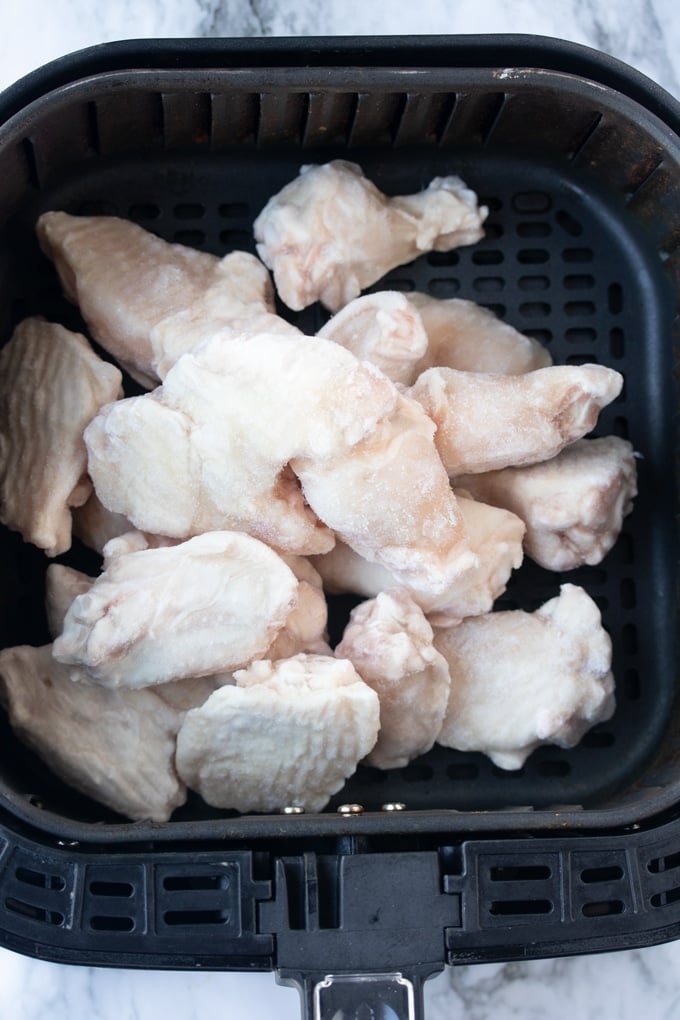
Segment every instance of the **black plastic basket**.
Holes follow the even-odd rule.
[[[601,416],[598,432],[629,437],[639,452],[640,497],[617,545],[600,566],[558,576],[525,564],[502,603],[533,610],[567,580],[584,585],[599,605],[613,644],[618,710],[571,751],[543,746],[519,772],[503,773],[481,756],[438,749],[389,774],[361,767],[322,815],[237,816],[190,800],[167,824],[129,823],[62,786],[14,737],[3,718],[0,758],[0,939],[10,949],[58,961],[129,967],[270,969],[300,985],[309,1016],[332,1016],[362,998],[388,1003],[400,1015],[422,1015],[421,981],[448,963],[549,956],[653,944],[680,934],[680,720],[676,704],[676,403],[674,334],[680,298],[680,107],[666,93],[626,66],[585,48],[537,37],[466,38],[149,41],[107,45],[68,57],[33,73],[0,98],[0,336],[6,342],[16,321],[35,312],[84,330],[35,241],[34,220],[46,209],[128,216],[164,237],[220,254],[253,247],[252,222],[268,197],[296,174],[301,164],[350,157],[388,194],[417,190],[438,174],[459,173],[490,208],[485,239],[474,247],[424,257],[387,275],[381,286],[475,299],[548,346],[557,363],[602,362],[625,374],[624,392]],[[3,646],[47,641],[43,601],[44,555],[2,529],[0,636]],[[317,331],[324,315],[317,306],[293,318],[304,330]],[[96,571],[91,555],[76,543],[65,561]],[[351,601],[337,598],[331,610],[336,638]],[[363,813],[338,813],[338,806],[361,804]]]

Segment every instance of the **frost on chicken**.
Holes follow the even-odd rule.
[[[527,524],[524,545],[527,555],[546,569],[557,571],[571,570],[586,564],[598,564],[614,545],[620,533],[624,516],[631,512],[637,489],[635,458],[632,445],[620,437],[611,436],[601,438],[580,440],[563,450],[557,457],[542,463],[461,477],[457,483],[471,490],[480,500],[509,509]]]
[[[451,683],[449,700],[438,743],[458,750],[485,752],[500,769],[519,769],[532,751],[542,743],[552,743],[564,748],[573,747],[590,727],[611,717],[614,710],[614,682],[611,670],[611,640],[602,626],[599,609],[583,589],[567,583],[561,587],[560,593],[535,612],[512,611],[498,612],[463,621],[459,626],[436,632],[434,644],[449,664]]]
[[[462,517],[471,551],[477,558],[478,564],[462,574],[447,591],[437,593],[403,585],[417,604],[423,609],[432,625],[440,627],[454,625],[462,619],[490,611],[495,600],[504,592],[512,570],[520,566],[523,558],[522,545],[525,526],[516,514],[471,499],[468,494],[456,490],[457,503]],[[368,561],[342,542],[338,542],[328,554],[312,557],[314,565],[321,575],[326,589],[332,593],[353,593],[371,598],[397,585],[397,577],[379,564]]]
[[[72,682],[68,669],[53,659],[51,645],[38,648],[22,646],[0,651],[0,700],[8,712],[12,727],[20,739],[40,756],[57,776],[77,790],[133,820],[167,821],[174,809],[185,802],[186,791],[176,772],[174,762],[176,735],[183,718],[152,691],[111,690]]]
[[[116,556],[87,592],[77,597],[67,611],[62,634],[54,643],[54,655],[59,662],[76,667],[75,676],[85,670],[90,681],[109,687],[139,688],[168,681],[234,670],[266,651],[285,623],[297,599],[298,582],[289,567],[268,546],[240,533],[216,532],[203,535],[173,547],[153,548]]]
[[[427,349],[428,338],[418,311],[402,293],[395,291],[384,291],[355,298],[324,325],[317,335],[341,345],[352,352],[357,358],[371,362],[394,382],[408,385],[416,378],[415,366],[421,361]]]
[[[445,466],[451,477],[494,470],[509,466],[535,463],[554,457],[567,445],[581,438],[595,426],[600,410],[619,395],[624,379],[617,371],[595,364],[578,366],[554,366],[515,376],[505,376],[463,372],[445,368],[432,368],[422,374],[408,393],[420,402],[437,426],[436,445]]]
[[[311,812],[321,811],[376,743],[379,725],[378,695],[360,679],[349,661],[314,655],[300,655],[276,662],[261,660],[236,673],[236,686],[226,686],[215,692],[202,707],[188,713],[177,738],[177,769],[183,780],[213,806],[247,812],[273,812],[288,806],[300,806]]]
[[[301,166],[300,175],[270,199],[255,221],[254,230],[258,254],[274,274],[277,291],[288,307],[298,311],[319,300],[330,310],[336,312],[391,269],[409,262],[426,251],[446,251],[481,240],[487,208],[478,206],[475,194],[456,176],[434,178],[423,192],[388,199],[364,174],[358,165],[340,159],[325,164]]]
[[[44,252],[55,264],[66,296],[78,306],[94,338],[115,357],[136,381],[147,388],[154,388],[176,360],[217,328],[235,333],[247,330],[298,334],[297,329],[274,314],[274,293],[269,275],[257,258],[245,252],[235,251],[222,258],[178,244],[170,244],[135,223],[112,216],[78,217],[56,211],[44,213],[38,220],[37,235]]]
[[[422,611],[406,592],[396,590],[379,593],[376,598],[365,601],[353,610],[342,639],[335,651],[336,657],[350,660],[360,677],[378,694],[380,705],[380,729],[377,743],[365,760],[366,764],[382,769],[402,768],[412,759],[430,750],[440,731],[449,694],[450,680],[447,662],[433,646],[433,632]]]
[[[85,427],[103,405],[115,400],[119,396],[122,376],[119,370],[99,359],[83,336],[36,317],[27,319],[18,325],[11,339],[0,353],[0,521],[51,556],[56,556],[70,549],[72,532],[71,507],[84,504],[93,488],[86,474],[87,456],[83,436]]]
[[[446,367],[462,371],[508,375],[521,374],[549,366],[553,363],[550,353],[537,341],[519,332],[509,324],[497,318],[492,311],[471,301],[457,298],[438,299],[419,292],[409,292],[408,301],[418,312],[427,336],[427,349],[415,366],[411,382],[427,369],[433,367]]]

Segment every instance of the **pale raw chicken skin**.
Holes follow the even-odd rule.
[[[463,371],[509,375],[522,374],[552,365],[551,354],[537,341],[521,333],[509,324],[499,319],[490,310],[471,301],[457,298],[438,299],[419,292],[409,292],[408,301],[419,313],[428,341],[424,355],[416,364],[410,382],[427,369],[433,367],[446,367]]]
[[[174,763],[176,736],[183,718],[152,691],[111,690],[72,681],[67,668],[53,659],[51,644],[38,648],[21,646],[0,651],[0,700],[7,709],[12,727],[23,742],[40,756],[57,776],[79,791],[133,820],[165,821],[186,799],[185,785],[178,778]]]
[[[592,363],[579,366],[554,366],[515,376],[463,372],[446,368],[432,368],[422,374],[408,393],[421,404],[437,426],[435,441],[444,466],[452,477],[543,461],[556,456],[564,447],[581,438],[595,427],[600,410],[619,396],[624,378],[612,369]]]
[[[76,678],[83,669],[90,681],[109,687],[138,688],[174,680],[235,670],[267,650],[287,619],[296,602],[298,583],[291,569],[272,550],[251,537],[230,531],[205,534],[176,546],[142,550],[115,557],[86,593],[76,598],[67,612],[61,636],[54,642],[55,659],[74,668]]]
[[[116,514],[104,507],[93,489],[85,504],[72,510],[72,530],[74,535],[85,545],[101,554],[107,542],[130,531],[133,525],[122,515]]]
[[[147,388],[155,387],[179,356],[192,348],[218,327],[240,333],[244,328],[274,332],[299,332],[275,314],[272,284],[266,269],[254,256],[237,250],[222,258],[181,245],[169,243],[130,221],[111,216],[74,216],[58,211],[44,213],[38,220],[37,233],[43,251],[54,261],[66,296],[78,306],[94,338],[119,361],[135,380]]]
[[[46,572],[45,591],[46,614],[49,632],[53,639],[57,637],[62,633],[64,621],[68,610],[76,597],[88,591],[94,582],[95,578],[73,568],[60,564],[50,564]]]
[[[317,335],[341,345],[352,352],[357,358],[371,362],[394,382],[407,385],[413,382],[417,375],[415,367],[422,359],[427,349],[428,339],[420,315],[404,295],[396,291],[383,291],[354,299],[327,322]]]
[[[380,704],[380,729],[376,745],[365,760],[365,764],[381,769],[403,768],[412,759],[430,750],[440,732],[449,695],[450,680],[447,662],[433,646],[433,632],[422,611],[406,592],[394,590],[382,593],[355,608],[335,653],[338,658],[349,660],[363,680],[377,693]]]
[[[289,658],[301,653],[332,654],[327,641],[328,608],[323,590],[323,584],[320,575],[305,557],[288,555],[282,555],[282,559],[291,569],[298,581],[297,601],[287,618],[285,623],[263,657],[272,660]]]
[[[613,547],[620,533],[624,517],[631,512],[637,491],[637,474],[633,447],[627,440],[611,436],[602,438],[579,440],[548,461],[522,467],[510,467],[497,471],[461,477],[457,483],[471,490],[478,498],[496,506],[506,507],[526,523],[525,551],[535,562],[549,570],[562,571],[575,569],[585,564],[597,565]]]
[[[480,240],[483,235],[482,224],[489,210],[478,206],[475,194],[456,176],[434,178],[423,192],[388,199],[364,174],[357,164],[337,159],[326,164],[301,166],[300,175],[270,199],[253,224],[258,254],[274,274],[277,291],[289,308],[299,311],[318,300],[330,310],[336,312],[390,270],[432,250],[445,251]]]
[[[11,339],[0,353],[0,521],[54,558],[70,549],[72,538],[71,508],[87,502],[92,487],[87,475],[87,455],[83,437],[84,429],[102,406],[116,399],[120,392],[122,378],[119,370],[97,357],[84,336],[37,317],[26,319],[17,326]]]
[[[276,662],[263,660],[236,674],[236,686],[225,686],[213,694],[201,708],[189,712],[178,735],[176,760],[179,775],[211,805],[245,813],[281,811],[285,806],[299,806],[310,812],[321,811],[376,743],[379,725],[378,695],[361,680],[349,661],[314,655],[299,655]]]
[[[431,624],[440,627],[454,625],[464,618],[489,612],[495,600],[503,593],[512,570],[520,566],[523,558],[522,545],[525,526],[516,514],[479,502],[456,490],[456,497],[471,550],[478,559],[478,565],[465,572],[447,593],[432,596],[425,592],[412,590],[408,593],[424,611]],[[333,550],[322,556],[312,557],[313,563],[323,579],[324,586],[331,593],[353,593],[371,598],[396,586],[396,576],[377,563],[369,562],[342,542],[337,542]]]
[[[434,645],[448,662],[452,684],[439,743],[460,751],[483,751],[500,769],[520,769],[530,753],[543,742],[566,748],[574,747],[589,728],[610,718],[614,710],[614,681],[611,671],[611,640],[603,628],[598,607],[582,588],[568,584],[561,586],[560,593],[535,612],[512,611],[498,612],[463,621],[459,626],[436,632]]]

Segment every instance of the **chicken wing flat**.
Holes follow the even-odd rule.
[[[427,335],[427,350],[416,365],[411,381],[430,367],[446,367],[462,371],[508,375],[522,374],[549,366],[553,363],[550,353],[539,342],[520,333],[509,324],[500,320],[488,309],[468,300],[454,298],[438,299],[419,292],[409,292],[407,301],[417,309]]]
[[[600,365],[587,364],[579,366],[553,366],[522,375],[506,376],[463,372],[445,368],[429,369],[421,375],[409,392],[425,409],[437,426],[436,445],[449,475],[453,477],[548,460],[593,429],[601,409],[615,399],[623,386],[623,378],[618,372]]]
[[[531,752],[542,743],[553,743],[565,748],[574,746],[590,727],[611,717],[614,710],[614,682],[611,670],[611,641],[601,624],[599,609],[583,589],[569,584],[561,586],[560,594],[533,613],[518,611],[497,612],[471,619],[435,634],[434,645],[449,663],[452,689],[438,743],[463,751],[483,751],[501,769],[519,769]]]
[[[478,560],[478,565],[463,573],[448,591],[433,596],[423,591],[408,592],[425,613],[430,623],[436,627],[452,626],[467,617],[489,612],[495,600],[503,593],[512,570],[520,566],[523,558],[522,545],[525,526],[515,514],[472,499],[456,490],[457,503],[465,527],[470,549]],[[331,593],[353,593],[371,598],[398,585],[395,575],[377,563],[368,561],[341,541],[329,553],[311,558],[323,580],[324,586]]]
[[[132,525],[123,515],[115,514],[104,507],[93,488],[86,502],[82,506],[72,509],[72,530],[74,535],[85,545],[101,554],[107,542],[128,532],[132,529]]]
[[[203,535],[176,546],[142,550],[115,557],[86,593],[76,598],[65,616],[63,631],[54,644],[54,658],[87,673],[88,679],[105,686],[137,688],[179,679],[231,671],[266,651],[287,619],[297,599],[298,582],[289,567],[269,547],[241,533],[217,532]]]
[[[624,516],[631,512],[637,489],[637,474],[633,447],[627,440],[612,436],[595,439],[580,439],[552,459],[541,463],[462,477],[458,483],[471,490],[476,497],[496,506],[502,506],[517,514],[526,524],[524,547],[528,556],[547,569],[557,571],[571,570],[586,564],[598,564],[614,545],[620,533]]]
[[[10,340],[0,353],[0,521],[53,557],[70,549],[72,531],[71,508],[86,502],[92,486],[86,476],[87,453],[83,439],[84,429],[102,406],[116,399],[120,392],[121,374],[118,369],[97,357],[84,337],[39,318],[29,318],[19,324]]]
[[[154,388],[181,354],[191,349],[218,326],[238,332],[252,319],[259,330],[265,327],[271,332],[298,331],[274,314],[274,296],[269,274],[256,257],[244,252],[234,252],[222,258],[178,244],[170,244],[132,222],[114,217],[75,217],[63,212],[47,212],[38,219],[37,232],[42,249],[55,264],[66,296],[78,306],[94,338],[119,361],[134,379],[147,388]]]
[[[88,591],[94,582],[95,578],[73,568],[60,564],[50,564],[46,572],[45,591],[45,598],[48,629],[52,638],[56,638],[62,633],[64,621],[67,612],[76,597]]]
[[[384,291],[357,298],[347,305],[327,322],[318,333],[319,336],[340,344],[361,360],[366,360],[375,365],[395,383],[410,384],[418,377],[414,367],[421,361],[427,350],[428,338],[417,310],[402,293],[395,291]]]
[[[388,198],[366,179],[359,165],[338,159],[323,165],[301,167],[299,176],[271,198],[253,224],[258,253],[274,275],[277,290],[286,305],[298,311],[319,300],[329,309],[336,312],[391,269],[431,250],[444,251],[478,241],[483,235],[482,225],[488,210],[477,205],[476,197],[458,177],[433,178],[427,189],[415,195]]]
[[[313,655],[299,655],[273,663],[265,659],[236,674],[237,686],[226,686],[215,692],[202,707],[189,712],[178,735],[176,760],[179,775],[211,805],[246,812],[277,812],[286,806],[299,806],[313,812],[322,810],[375,744],[379,726],[378,696],[362,681],[348,661]]]
[[[291,569],[298,581],[297,601],[288,616],[285,623],[263,657],[273,660],[290,658],[300,653],[325,654],[332,654],[327,642],[327,631],[328,609],[324,593],[321,576],[307,559],[299,556],[283,555],[282,559]]]
[[[377,693],[380,704],[380,729],[377,742],[365,760],[368,765],[382,769],[398,768],[431,749],[440,732],[449,695],[450,680],[447,661],[433,647],[433,632],[422,611],[405,591],[382,592],[374,599],[367,600],[355,608],[335,653],[338,658],[349,660],[363,680]]]
[[[174,764],[176,738],[183,716],[172,709],[152,691],[111,690],[72,681],[67,668],[53,658],[51,645],[38,648],[22,646],[0,651],[0,698],[8,712],[11,724],[20,739],[40,756],[57,776],[79,791],[131,819],[165,821],[186,798],[185,786],[178,778]]]

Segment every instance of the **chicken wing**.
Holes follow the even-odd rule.
[[[552,459],[541,463],[462,477],[457,483],[471,490],[476,497],[494,505],[504,507],[518,515],[526,524],[524,547],[528,556],[547,569],[557,571],[571,570],[586,564],[598,564],[614,545],[620,533],[624,516],[631,512],[637,489],[635,457],[632,445],[622,438],[610,437],[577,441]]]
[[[438,299],[419,292],[409,292],[408,301],[418,311],[427,336],[427,349],[416,365],[411,382],[429,367],[446,367],[462,371],[508,375],[522,374],[552,365],[551,355],[539,342],[520,333],[509,324],[500,320],[488,309],[468,300],[458,299]]]
[[[385,291],[356,298],[330,319],[318,333],[319,336],[340,344],[361,360],[367,360],[377,367],[395,383],[410,384],[416,379],[415,366],[421,361],[427,349],[428,338],[417,310],[402,293],[395,291]]]
[[[456,584],[443,594],[433,596],[423,591],[413,590],[408,593],[424,611],[431,625],[441,627],[457,624],[461,619],[489,612],[494,602],[504,591],[512,569],[517,569],[523,560],[522,541],[525,529],[523,522],[514,514],[476,501],[456,490],[457,501],[471,550],[478,557],[478,565],[461,575]],[[366,560],[342,542],[338,542],[328,554],[313,557],[312,562],[321,575],[325,588],[332,593],[349,592],[371,598],[386,590],[394,588],[397,583],[396,576],[377,563]]]
[[[179,775],[211,805],[246,812],[272,812],[293,804],[312,812],[321,811],[375,744],[379,726],[378,696],[362,681],[348,661],[313,655],[299,655],[278,662],[260,661],[236,674],[237,686],[225,686],[213,694],[201,708],[189,712],[178,735],[176,760]]]
[[[45,591],[46,614],[49,632],[53,639],[59,636],[62,632],[65,618],[68,610],[76,597],[88,591],[94,582],[95,578],[73,568],[60,564],[50,564],[46,572]]]
[[[478,207],[476,197],[458,177],[437,177],[419,194],[387,198],[366,178],[358,164],[337,160],[318,166],[301,166],[300,175],[270,199],[253,224],[258,253],[274,275],[277,290],[285,304],[298,311],[319,300],[329,309],[336,312],[391,269],[431,250],[444,251],[478,241],[483,235],[482,224],[489,210]]]
[[[22,646],[0,651],[0,699],[8,712],[11,724],[20,739],[43,759],[54,773],[77,790],[134,820],[166,821],[174,809],[186,801],[186,791],[175,770],[174,760],[176,737],[183,715],[173,710],[152,691],[111,690],[72,681],[67,668],[53,659],[51,645],[38,648]]]
[[[409,392],[425,409],[437,426],[435,441],[442,460],[451,477],[543,461],[554,457],[567,445],[581,438],[595,426],[599,412],[620,393],[624,379],[618,372],[600,365],[586,364],[581,366],[553,366],[522,375],[506,376],[464,372],[445,368],[429,369],[421,375]]]
[[[449,701],[438,743],[463,751],[483,751],[501,769],[519,769],[532,751],[542,743],[553,743],[565,748],[574,746],[590,727],[611,717],[614,710],[614,682],[611,670],[611,640],[603,628],[598,608],[582,588],[567,584],[562,586],[559,594],[533,613],[518,611],[497,612],[463,621],[459,626],[436,632],[434,646],[448,662],[451,678]]]
[[[218,327],[236,332],[246,329],[299,333],[297,329],[274,314],[274,297],[269,273],[255,257],[245,252],[233,252],[223,258],[165,241],[132,222],[114,217],[75,217],[62,212],[46,212],[38,219],[37,234],[43,251],[55,264],[66,296],[78,306],[94,338],[119,361],[134,379],[147,388],[154,388],[181,354],[191,349]]]
[[[128,532],[132,529],[131,523],[122,515],[116,514],[104,507],[93,488],[88,500],[81,506],[72,510],[72,532],[85,545],[101,554],[107,542]]]
[[[440,732],[448,699],[450,680],[447,662],[433,646],[433,632],[422,611],[406,592],[395,590],[378,594],[376,598],[365,601],[355,608],[335,653],[338,658],[349,660],[363,680],[377,693],[380,704],[380,729],[377,742],[365,760],[368,765],[382,769],[398,768],[431,749]]]
[[[265,652],[285,623],[297,599],[298,582],[289,567],[267,546],[241,533],[217,532],[203,535],[176,546],[142,550],[115,557],[86,593],[74,599],[65,617],[63,631],[54,644],[54,656],[59,662],[76,667],[75,675],[84,670],[91,681],[105,686],[137,688],[172,680],[231,671]]]
[[[0,353],[0,520],[52,557],[67,551],[71,545],[71,507],[85,503],[92,487],[86,476],[87,455],[83,437],[84,429],[102,405],[107,404],[119,396],[122,376],[118,369],[97,357],[84,337],[39,318],[29,318],[19,324],[10,340]]]

